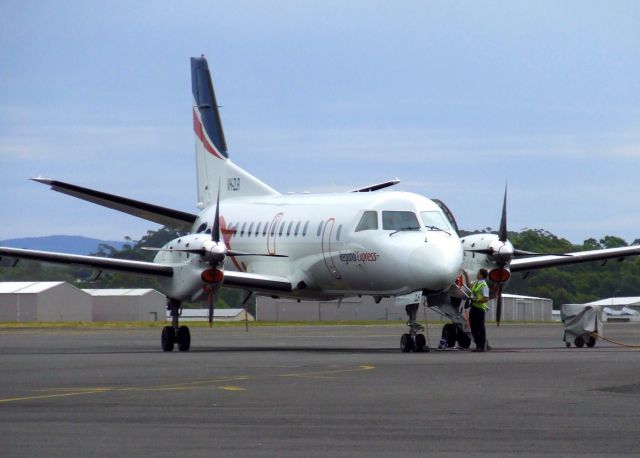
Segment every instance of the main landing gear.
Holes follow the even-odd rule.
[[[421,333],[424,332],[424,327],[418,323],[416,319],[419,306],[419,303],[409,304],[405,307],[406,312],[409,317],[407,324],[409,328],[409,333],[402,334],[400,348],[402,352],[426,352],[431,351],[427,345],[425,336]]]
[[[179,326],[179,317],[181,313],[181,302],[170,298],[166,304],[172,318],[172,326],[165,326],[162,331],[161,342],[162,350],[166,352],[173,351],[175,345],[177,344],[179,351],[189,351],[191,339],[189,328],[186,326]]]

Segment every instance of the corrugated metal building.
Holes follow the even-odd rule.
[[[384,321],[397,320],[406,320],[407,316],[403,306],[395,306],[395,298],[383,298],[378,304],[369,296],[345,298],[340,305],[337,301],[300,301],[280,298],[276,299],[259,295],[256,301],[256,319],[263,321],[361,321],[380,320]],[[552,321],[552,299],[503,294],[503,306],[502,321]],[[435,321],[443,319],[440,314],[431,309],[427,309],[425,318],[429,321]],[[495,320],[495,300],[491,300],[487,321]],[[424,311],[420,309],[417,319],[424,320],[425,316]]]
[[[37,322],[91,321],[91,296],[79,289],[65,282],[0,282],[0,322]]]
[[[166,303],[166,297],[159,292],[153,289],[84,289],[83,291],[90,295],[92,302],[92,313],[91,320],[97,322],[126,321],[162,321],[165,319]]]

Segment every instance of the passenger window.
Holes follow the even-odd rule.
[[[206,223],[202,223],[198,228],[196,232],[199,233],[205,232],[207,225]]]
[[[270,235],[272,237],[274,236],[277,229],[277,223],[272,223],[272,225]]]
[[[307,221],[304,226],[302,234],[304,236],[306,236],[309,224],[309,221]]]
[[[339,225],[339,226],[336,233],[336,241],[339,241],[340,239],[342,227],[342,225]]]
[[[302,222],[298,221],[295,227],[294,236],[298,236],[299,231],[301,223]]]
[[[415,213],[408,211],[383,211],[382,214],[383,226],[383,230],[391,230],[395,231],[408,230],[420,230],[420,225]]]
[[[258,224],[256,228],[255,235],[256,238],[259,235],[261,226],[261,222],[258,222]]]
[[[281,236],[282,236],[284,229],[286,223],[283,221],[280,227],[278,235]]]
[[[249,227],[247,234],[247,236],[251,236],[252,234],[253,229],[254,225],[254,222],[252,222]]]
[[[261,235],[266,236],[268,230],[269,224],[269,222],[266,222],[263,229],[263,234]],[[270,234],[273,235],[273,234],[274,233]]]
[[[357,232],[367,230],[378,230],[378,217],[376,211],[365,211],[355,230]]]
[[[318,228],[317,232],[317,236],[320,237],[322,232],[324,222],[322,221],[321,221]]]
[[[247,222],[243,223],[240,233],[241,238],[244,235],[246,226]]]
[[[287,228],[286,236],[290,236],[293,223],[293,222],[294,221],[290,222]]]

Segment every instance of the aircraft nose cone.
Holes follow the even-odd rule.
[[[413,280],[424,289],[438,291],[447,288],[454,282],[460,271],[462,264],[463,253],[461,245],[457,239],[452,240],[440,240],[436,242],[430,242],[424,246],[414,250],[409,259],[409,270],[413,276]]]

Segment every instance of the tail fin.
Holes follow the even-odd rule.
[[[206,207],[214,204],[219,182],[220,184],[220,199],[256,195],[273,195],[279,193],[273,189],[233,163],[229,160],[226,142],[207,60],[203,56],[199,58],[191,58],[192,93],[194,98],[193,115],[193,120],[196,148],[196,160],[199,207]]]

